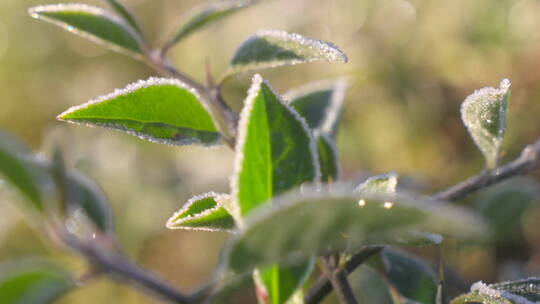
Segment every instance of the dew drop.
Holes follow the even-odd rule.
[[[385,202],[383,205],[383,207],[387,209],[391,209],[394,205],[394,203],[392,202]]]

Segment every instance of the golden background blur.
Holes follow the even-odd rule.
[[[535,0],[465,0],[443,1],[413,0],[265,0],[191,36],[171,50],[171,60],[181,69],[202,82],[206,60],[217,77],[224,71],[237,46],[258,29],[280,29],[335,43],[350,56],[347,65],[320,63],[281,68],[260,72],[281,93],[311,81],[346,77],[350,83],[343,123],[338,141],[345,180],[354,182],[371,173],[397,172],[413,187],[427,193],[442,189],[482,170],[483,159],[462,125],[459,114],[460,103],[477,88],[497,85],[502,78],[511,78],[512,94],[505,146],[505,161],[516,157],[525,145],[540,136],[540,2]],[[20,136],[37,151],[46,137],[53,133],[62,138],[70,163],[97,180],[107,193],[115,211],[118,237],[130,256],[185,291],[190,291],[209,277],[219,260],[219,251],[227,236],[221,233],[165,230],[165,221],[191,196],[213,190],[227,193],[233,153],[227,148],[171,147],[145,142],[133,137],[107,130],[69,125],[55,121],[55,116],[67,108],[155,74],[141,63],[93,44],[47,23],[31,19],[27,14],[28,7],[57,2],[48,0],[0,0],[0,128]],[[50,256],[81,275],[86,269],[85,263],[73,255],[53,249],[33,231],[17,208],[7,202],[0,202],[0,262],[24,256]],[[146,38],[156,47],[162,45],[181,22],[181,16],[191,7],[201,2],[192,0],[123,0],[140,18]],[[490,246],[462,246],[448,250],[446,259],[467,283],[480,280],[491,282],[504,278],[500,250]],[[518,273],[539,275],[540,271],[540,210],[537,206],[526,213],[518,242],[504,252],[513,252],[504,261],[516,261]],[[138,291],[107,279],[101,279],[68,293],[59,303],[154,303],[154,298],[143,296]],[[249,74],[236,77],[225,85],[225,97],[236,110],[240,108],[251,78]],[[85,0],[87,4],[105,6],[105,1]],[[432,258],[433,250],[417,251]],[[248,292],[244,301],[253,301]]]

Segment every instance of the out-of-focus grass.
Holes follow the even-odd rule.
[[[267,0],[189,38],[171,50],[172,61],[197,79],[204,80],[204,64],[207,59],[217,77],[223,72],[237,45],[258,29],[276,28],[334,42],[350,56],[348,65],[316,64],[282,68],[261,72],[281,92],[306,82],[346,76],[351,84],[339,139],[345,179],[353,181],[370,172],[377,173],[393,170],[412,179],[417,188],[427,192],[445,187],[481,170],[484,162],[460,122],[459,105],[475,88],[497,85],[504,76],[513,80],[505,159],[514,158],[522,147],[540,134],[540,33],[540,2],[532,0],[457,0],[453,1],[403,0]],[[109,195],[116,214],[119,238],[133,258],[159,273],[183,290],[189,290],[209,276],[219,257],[219,247],[228,236],[201,232],[165,231],[165,220],[192,195],[211,190],[227,192],[233,153],[225,148],[173,147],[160,146],[110,131],[67,125],[55,121],[54,117],[68,107],[155,74],[142,64],[99,47],[50,25],[31,19],[26,12],[27,7],[56,2],[49,0],[0,0],[0,127],[22,137],[37,150],[49,131],[59,132],[65,140],[70,161],[98,180]],[[86,268],[76,257],[58,252],[44,244],[20,219],[20,214],[3,201],[0,205],[0,261],[24,255],[47,254],[68,264],[78,273],[83,274]],[[125,0],[140,16],[148,38],[155,46],[162,44],[178,23],[184,11],[200,1],[150,0]],[[449,246],[448,261],[457,265],[456,269],[467,281],[478,280],[495,281],[503,276],[500,268],[515,257],[500,254],[501,249],[485,246],[460,248]],[[148,303],[149,299],[132,290],[107,280],[100,280],[68,295],[61,303]],[[536,230],[539,211],[532,210],[526,217],[518,270],[524,273],[538,273],[540,266],[540,242]],[[226,84],[225,95],[235,108],[240,109],[251,75],[240,75]],[[89,4],[103,5],[104,1],[88,0]]]

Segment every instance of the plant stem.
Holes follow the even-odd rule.
[[[83,256],[95,266],[102,270],[139,287],[141,286],[150,291],[155,295],[163,299],[174,303],[183,304],[195,303],[204,298],[204,294],[198,293],[191,295],[185,295],[157,277],[157,276],[132,262],[125,256],[99,245],[97,242],[90,242],[86,243],[81,241],[74,236],[66,232],[61,232],[61,236],[63,243]]]
[[[346,276],[356,269],[359,266],[372,256],[377,254],[385,247],[381,246],[366,246],[359,250],[355,255],[354,254],[351,258],[345,265],[343,268],[338,270],[341,276]],[[305,304],[311,304],[320,303],[324,298],[328,294],[332,291],[332,285],[326,275],[322,274],[318,279],[313,286],[308,292],[305,297]]]
[[[343,271],[338,267],[339,257],[332,256],[328,256],[322,258],[321,268],[326,277],[335,291],[340,303],[345,304],[358,304],[350,285],[347,278],[347,273]]]
[[[479,175],[470,178],[458,184],[440,192],[430,197],[435,200],[448,201],[453,202],[461,199],[476,191],[487,187],[512,177],[519,175],[523,175],[537,168],[540,164],[540,138],[535,143],[528,146],[524,149],[519,157],[505,165]]]
[[[540,166],[540,138],[534,143],[529,145],[524,149],[519,157],[503,166],[497,168],[491,171],[481,173],[455,185],[445,190],[438,192],[429,198],[438,201],[444,201],[453,202],[462,199],[471,194],[477,191],[516,176],[526,174]],[[308,292],[305,301],[308,304],[318,303],[324,299],[332,290],[335,286],[330,282],[329,278],[323,275],[319,279]],[[383,246],[377,246],[378,249],[366,247],[362,249],[349,260],[342,271],[345,275],[353,271],[370,257],[380,252]]]
[[[147,270],[132,262],[125,256],[95,240],[83,242],[63,229],[57,229],[57,235],[64,244],[79,253],[89,262],[101,270],[137,286],[141,286],[160,298],[174,303],[183,304],[197,303],[203,301],[212,291],[214,286],[210,284],[192,294],[188,295],[182,293]],[[222,126],[225,125],[223,139],[228,146],[234,149],[236,128],[238,117],[237,113],[228,106],[221,94],[221,87],[214,85],[205,86],[196,81],[173,66],[162,56],[158,53],[146,52],[145,63],[162,75],[170,75],[196,90],[204,100],[208,102],[213,111],[217,110],[217,118]]]

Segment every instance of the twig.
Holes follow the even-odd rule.
[[[132,284],[143,287],[161,298],[174,303],[185,304],[200,302],[206,298],[212,291],[214,286],[208,285],[190,295],[183,294],[150,272],[133,263],[125,256],[95,240],[84,242],[62,229],[56,229],[56,237],[65,245],[78,252],[89,262],[102,271],[109,273]],[[237,115],[227,104],[221,96],[221,87],[211,84],[206,87],[174,67],[158,52],[147,51],[143,61],[160,74],[171,76],[178,79],[198,92],[205,101],[209,102],[213,111],[217,111],[219,122],[227,128],[223,136],[225,143],[234,149],[234,135],[236,131]]]
[[[523,175],[531,171],[540,165],[540,139],[528,146],[524,149],[519,157],[505,165],[488,172],[472,177],[458,184],[436,194],[430,197],[435,200],[446,201],[456,201],[461,199],[476,191],[487,187],[512,177],[519,175]]]
[[[195,303],[204,298],[205,294],[200,292],[190,295],[186,295],[180,292],[148,271],[129,261],[127,257],[100,246],[95,242],[89,243],[85,243],[81,241],[74,236],[64,231],[61,236],[64,244],[76,251],[84,257],[95,266],[102,270],[139,287],[141,286],[150,291],[155,295],[163,299],[174,303],[183,304]]]
[[[202,302],[212,291],[214,287],[211,283],[190,295],[182,293],[150,272],[133,263],[125,256],[95,240],[84,242],[62,229],[56,229],[56,235],[62,243],[79,253],[100,270],[127,281],[132,284],[143,287],[162,299],[179,304],[188,304]],[[234,139],[238,117],[237,113],[232,110],[223,99],[220,87],[212,84],[207,87],[199,83],[173,66],[158,52],[147,52],[145,62],[160,74],[172,76],[178,79],[198,92],[205,101],[209,102],[213,109],[216,110],[221,123],[226,126],[228,134],[223,134],[225,143],[234,149]]]
[[[239,117],[237,113],[229,107],[223,98],[221,91],[221,86],[215,86],[208,88],[211,100],[213,100],[216,107],[218,108],[225,119],[228,125],[230,136],[233,140],[236,138],[236,130]]]
[[[429,198],[437,201],[447,201],[451,202],[459,200],[477,191],[516,176],[526,174],[540,166],[540,138],[535,143],[527,146],[518,158],[506,164],[491,171],[482,173],[472,177],[447,189],[437,193]],[[313,286],[305,298],[307,304],[319,303],[323,299],[332,291],[333,286],[327,277],[323,275],[318,280]],[[347,262],[342,272],[347,274],[353,271],[370,257],[378,253],[383,247],[378,245],[376,248],[364,247]]]
[[[358,304],[347,278],[347,274],[338,267],[338,257],[327,256],[322,258],[321,268],[325,276],[329,281],[331,285],[336,292],[339,302],[343,304]]]
[[[347,262],[343,268],[339,270],[341,276],[345,276],[349,274],[362,264],[368,259],[372,256],[380,252],[383,248],[383,246],[367,246],[362,248],[359,252],[352,256],[350,260]],[[311,304],[320,303],[324,298],[328,294],[332,291],[332,285],[326,276],[327,275],[321,275],[309,291],[305,297],[305,304]]]

